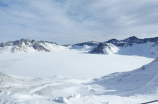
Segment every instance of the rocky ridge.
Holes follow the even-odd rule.
[[[131,55],[139,55],[139,53],[143,53],[145,57],[148,54],[157,56],[158,54],[158,37],[140,39],[134,36],[133,36],[123,40],[112,39],[104,42],[100,42],[92,41],[80,43],[75,44],[61,45],[58,44],[53,42],[43,41],[38,41],[26,39],[17,40],[15,41],[11,41],[4,43],[0,43],[0,53],[10,52],[12,53],[31,52],[36,52],[34,51],[43,52],[47,52],[59,50],[63,50],[67,49],[71,50],[73,49],[81,51],[88,51],[89,53],[102,54],[112,54]]]
[[[13,53],[28,52],[40,51],[44,52],[48,52],[52,51],[47,47],[52,47],[54,46],[59,47],[61,46],[57,44],[57,43],[45,41],[38,41],[26,39],[20,39],[22,40],[10,41],[5,43],[1,43],[0,46],[0,50],[1,54],[3,50],[4,51],[8,49],[9,51]]]

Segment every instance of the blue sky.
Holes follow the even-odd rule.
[[[105,41],[112,38],[121,39],[126,38],[130,36],[136,36],[142,38],[154,37],[158,36],[158,0],[0,0],[0,42],[4,42],[12,40],[17,40],[22,38],[26,38],[38,40],[45,40],[59,43],[60,44],[77,43],[87,41]]]

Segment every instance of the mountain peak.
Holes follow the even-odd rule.
[[[133,38],[138,39],[136,36],[132,36],[128,38]]]
[[[132,37],[127,38],[127,40],[134,40],[139,39],[135,36],[130,36]],[[126,40],[126,39],[125,38],[125,40]]]
[[[32,42],[27,38],[23,38],[19,41],[26,42]]]

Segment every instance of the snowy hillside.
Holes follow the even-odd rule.
[[[158,72],[157,68],[158,62],[158,58],[152,62],[146,65],[144,65],[140,68],[132,71],[127,72],[115,73],[102,77],[98,79],[94,79],[94,81],[91,85],[96,84],[100,85],[104,87],[108,90],[113,90],[111,91],[103,93],[106,94],[112,94],[116,95],[127,96],[137,94],[153,94],[158,93]]]
[[[146,42],[148,43],[140,44],[135,44],[131,46],[125,47],[119,47],[120,50],[115,54],[126,55],[134,55],[147,57],[154,58],[158,57],[158,43],[156,42]]]

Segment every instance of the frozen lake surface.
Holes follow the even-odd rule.
[[[103,76],[116,72],[120,72],[133,70],[142,66],[154,60],[154,59],[136,56],[115,55],[92,54],[84,53],[86,52],[76,51],[60,51],[56,52],[47,52],[49,53],[41,52],[31,53],[11,54],[0,54],[0,71],[3,72],[11,74],[23,76],[40,77],[51,77],[55,75],[59,75],[63,76],[67,78],[80,78],[99,77]]]

